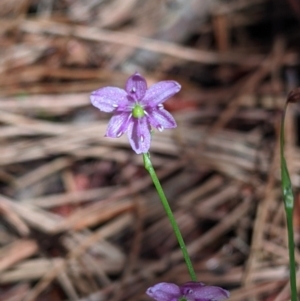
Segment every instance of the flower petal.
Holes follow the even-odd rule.
[[[141,117],[143,118],[132,118],[130,123],[129,124],[127,132],[130,143],[132,148],[137,154],[146,153],[148,152],[150,147],[151,141],[150,125],[145,117]]]
[[[91,103],[96,107],[102,111],[107,112],[111,112],[117,109],[117,108],[123,110],[125,109],[129,102],[127,94],[125,90],[115,87],[105,87],[100,89],[99,89],[92,92],[90,96]]]
[[[126,83],[125,89],[128,94],[129,95],[136,101],[140,101],[144,96],[146,92],[147,88],[147,84],[145,79],[139,73],[135,73],[135,74],[128,78],[127,82]]]
[[[181,295],[180,290],[178,286],[172,283],[168,283],[162,282],[164,283],[159,283],[147,289],[146,294],[152,298],[157,301],[173,301],[178,300]]]
[[[191,282],[186,282],[186,283],[180,286],[181,293],[184,295],[188,293],[191,290],[199,289],[200,288],[204,286],[205,286],[205,284],[201,282],[189,281]]]
[[[193,286],[191,286],[190,290],[186,292],[185,296],[189,297],[190,296],[192,300],[199,301],[221,301],[226,299],[229,298],[229,294],[230,295],[228,291],[220,287],[214,286],[200,286],[197,288]],[[184,288],[187,289],[187,286]]]
[[[141,104],[153,107],[157,106],[157,105],[162,103],[172,96],[178,92],[181,88],[180,84],[175,81],[162,81],[153,85],[147,90],[145,95],[143,99],[141,100]]]
[[[106,135],[108,137],[115,138],[119,137],[125,132],[126,132],[131,119],[130,116],[131,116],[130,112],[123,112],[119,113],[116,113],[110,120],[107,128]]]
[[[156,128],[160,131],[161,131],[165,128],[176,128],[177,126],[176,122],[172,115],[167,111],[163,109],[160,109],[154,108],[146,111],[148,114],[147,118],[152,126]]]

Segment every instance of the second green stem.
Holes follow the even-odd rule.
[[[284,109],[283,114],[280,131],[280,147],[281,169],[281,183],[285,209],[287,222],[288,238],[289,257],[290,267],[290,277],[291,297],[291,301],[298,301],[297,295],[297,291],[296,268],[294,239],[293,222],[294,199],[294,195],[292,189],[292,185],[284,153],[284,125],[285,117],[288,101],[287,102]]]

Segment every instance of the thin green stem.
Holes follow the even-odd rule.
[[[288,101],[284,109],[282,119],[280,133],[280,147],[281,169],[281,183],[283,196],[286,215],[287,222],[288,238],[289,255],[290,271],[290,279],[291,297],[291,301],[297,301],[297,296],[296,273],[296,266],[294,250],[294,240],[293,221],[294,199],[291,182],[286,162],[284,154],[284,127],[285,115],[287,107]]]
[[[184,241],[179,228],[172,211],[170,207],[166,197],[159,180],[153,167],[152,163],[150,159],[150,154],[148,153],[144,153],[143,156],[145,169],[148,171],[151,177],[155,187],[161,200],[163,206],[170,222],[179,245],[181,250],[189,273],[192,281],[197,281],[196,275],[190,258]]]
[[[288,241],[289,251],[290,271],[290,285],[292,294],[291,299],[291,301],[297,301],[297,294],[296,273],[296,267],[295,258],[294,247],[295,249],[294,242],[293,219],[293,210],[290,208],[285,207],[285,211],[286,209],[286,213],[288,232]]]

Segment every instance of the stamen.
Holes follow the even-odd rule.
[[[144,109],[144,113],[146,116],[150,116],[149,115]]]
[[[123,132],[121,130],[118,134],[117,132],[117,135],[116,135],[118,139],[121,135],[122,137]]]
[[[163,104],[158,104],[158,109],[160,110],[164,109],[164,108]]]
[[[161,133],[164,129],[165,128],[161,125],[158,125],[160,126],[157,126],[157,128]]]
[[[144,136],[142,134],[140,137],[140,141],[143,142],[144,142]]]
[[[134,86],[131,90],[132,93],[135,93],[136,92],[136,88]]]
[[[116,104],[111,105],[115,108],[118,108],[118,105]]]

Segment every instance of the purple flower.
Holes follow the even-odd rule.
[[[163,282],[157,284],[147,289],[146,294],[152,298],[157,301],[220,301],[229,298],[229,292],[226,290],[219,287],[213,286],[207,286],[200,282],[188,282],[181,286],[177,286],[176,284]]]
[[[113,112],[113,115],[109,122],[105,136],[114,138],[119,137],[126,132],[132,148],[138,154],[143,153],[147,153],[150,147],[151,137],[151,127],[156,128],[161,131],[166,128],[175,128],[177,125],[172,115],[164,109],[162,103],[179,91],[181,87],[176,81],[162,81],[152,85],[148,90],[146,80],[140,74],[136,73],[128,79],[124,90],[116,87],[105,87],[92,92],[90,97],[93,105],[102,111],[107,112]]]

